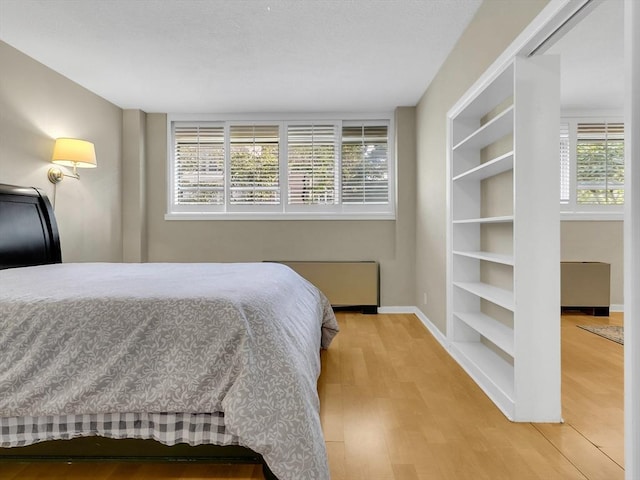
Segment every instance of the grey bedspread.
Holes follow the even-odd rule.
[[[314,286],[281,264],[97,264],[59,264],[0,271],[0,416],[56,415],[70,413],[144,412],[225,412],[225,425],[244,445],[262,454],[280,480],[329,479],[324,442],[319,419],[319,405],[316,384],[320,369],[319,348],[329,346],[338,326],[328,301]]]

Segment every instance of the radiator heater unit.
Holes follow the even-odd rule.
[[[374,261],[278,261],[291,268],[314,285],[324,293],[334,308],[361,308],[364,313],[376,315],[379,304],[379,264]]]

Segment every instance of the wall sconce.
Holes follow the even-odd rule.
[[[62,181],[65,176],[79,179],[79,175],[76,168],[95,168],[97,165],[94,144],[90,142],[82,140],[69,138],[57,138],[55,144],[51,161],[56,164],[71,167],[73,167],[73,175],[63,173],[59,167],[53,167],[48,170],[48,178],[54,185]]]

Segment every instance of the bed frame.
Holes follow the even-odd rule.
[[[45,194],[34,188],[26,188],[0,184],[0,269],[46,264],[61,263],[61,253],[59,236],[53,210]]]
[[[92,436],[65,440],[53,440],[22,447],[0,448],[0,463],[7,461],[20,461],[24,462],[43,461],[76,462],[81,461],[150,462],[196,462],[246,464],[262,464],[265,480],[278,480],[265,463],[261,455],[245,447],[208,445],[191,446],[184,444],[168,446],[153,440],[131,439],[111,439],[103,437]],[[45,194],[40,189],[0,184],[0,269],[61,263],[60,241],[53,209]]]

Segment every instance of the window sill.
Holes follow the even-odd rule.
[[[361,213],[318,213],[314,214],[294,213],[215,213],[211,212],[195,213],[169,213],[165,214],[164,219],[169,221],[182,220],[194,221],[211,220],[234,221],[240,220],[251,221],[315,221],[320,220],[345,221],[366,221],[395,220],[395,215],[391,213],[373,213],[369,214]]]
[[[624,221],[624,212],[620,211],[621,212],[560,212],[560,221]]]

